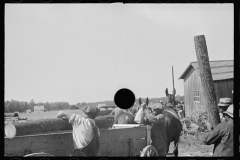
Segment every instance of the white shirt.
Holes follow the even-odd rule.
[[[93,137],[93,132],[92,125],[91,123],[95,124],[95,120],[87,118],[85,118],[75,114],[74,114],[70,117],[69,122],[70,123],[72,123],[73,131],[72,130],[73,136],[73,141],[75,150],[76,149],[81,149],[87,146],[91,141]]]

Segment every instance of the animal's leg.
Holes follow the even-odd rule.
[[[168,153],[169,152],[170,142],[171,141],[167,141],[167,149],[166,153]]]
[[[175,157],[178,157],[178,145],[179,139],[176,141],[174,141],[174,147],[175,145],[174,149],[173,154],[174,152]]]

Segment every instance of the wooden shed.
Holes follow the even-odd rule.
[[[191,113],[197,111],[202,111],[206,110],[205,101],[203,94],[203,91],[201,81],[199,74],[199,71],[198,62],[191,62],[189,65],[179,78],[184,80],[184,91],[185,111],[186,117],[190,117]],[[233,84],[234,78],[233,74],[234,66],[234,61],[232,60],[221,60],[219,61],[210,61],[211,72],[212,74],[214,85],[216,95],[217,99],[217,103],[218,103],[220,98],[228,97],[229,98],[233,99],[232,91],[234,87]]]

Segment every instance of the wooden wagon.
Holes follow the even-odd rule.
[[[102,157],[119,156],[129,156],[133,157],[138,156],[157,156],[157,152],[155,148],[150,145],[151,138],[150,137],[150,126],[138,125],[129,124],[127,125],[122,125],[114,125],[112,129],[100,129],[100,146],[98,156]],[[33,135],[17,136],[12,139],[4,138],[5,142],[5,156],[45,156],[49,155],[56,156],[68,156],[72,155],[73,146],[72,141],[72,131],[66,131],[62,132],[48,133]]]

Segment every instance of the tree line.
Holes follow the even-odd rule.
[[[26,102],[14,100],[10,100],[12,101],[5,101],[4,104],[4,109],[5,113],[22,112],[26,112],[26,110],[30,109],[33,113],[34,109],[34,105],[35,106],[43,105],[46,111],[56,110],[60,110],[69,109],[70,107],[69,103],[67,102],[48,102],[44,103],[38,102],[40,103],[35,103],[34,100],[29,101],[31,102]]]
[[[34,109],[34,105],[35,106],[43,105],[46,111],[59,110],[76,109],[80,109],[85,106],[97,106],[98,104],[115,105],[114,101],[108,101],[92,102],[86,103],[88,102],[83,102],[72,105],[71,105],[67,102],[48,102],[44,103],[38,102],[40,103],[35,103],[33,99],[29,102],[17,101],[18,100],[5,101],[4,104],[4,109],[5,113],[22,112],[26,112],[26,110],[30,109],[33,113]],[[164,102],[165,102],[165,97],[160,97],[162,98],[149,98],[150,102],[156,103],[160,101],[160,100]],[[184,96],[175,95],[175,100],[182,101],[184,101]],[[142,98],[143,102],[145,102],[146,98]],[[136,103],[138,104],[138,99],[136,99]]]

